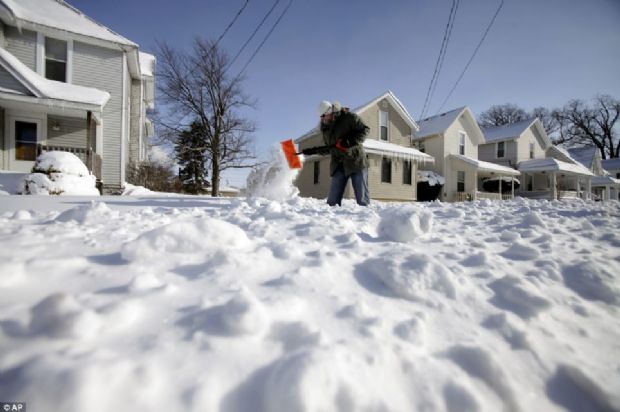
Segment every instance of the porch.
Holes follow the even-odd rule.
[[[522,174],[522,180],[524,184],[518,194],[523,197],[535,199],[546,199],[550,200],[571,199],[582,199],[587,200],[592,198],[592,179],[594,175],[591,171],[581,165],[563,162],[554,158],[547,158],[543,159],[535,159],[519,163],[519,170]]]

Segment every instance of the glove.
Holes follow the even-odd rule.
[[[348,151],[348,146],[345,146],[345,145],[342,140],[343,139],[338,139],[336,142],[335,148],[340,151],[344,153],[347,153]]]

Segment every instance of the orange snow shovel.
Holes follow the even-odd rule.
[[[301,154],[308,156],[315,155],[326,155],[330,153],[332,146],[323,146],[308,148],[302,150],[298,152],[293,140],[289,139],[281,142],[282,148],[290,168],[293,169],[302,169],[302,162],[299,156]],[[346,151],[347,149],[337,144],[335,148]]]

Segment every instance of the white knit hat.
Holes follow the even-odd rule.
[[[320,102],[320,103],[317,110],[320,117],[321,116],[331,113],[332,111],[332,105],[329,101],[325,100],[324,100]]]

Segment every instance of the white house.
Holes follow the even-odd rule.
[[[146,112],[154,106],[154,56],[139,51],[138,45],[95,21],[62,0],[0,0],[0,170],[29,171],[38,153],[48,150],[70,151],[81,157],[106,190],[112,191],[121,187],[129,161],[139,161],[145,158],[148,137],[154,132]]]

